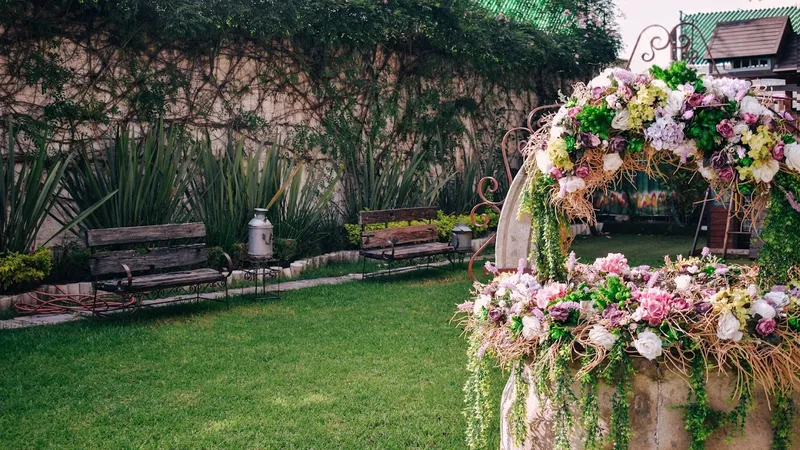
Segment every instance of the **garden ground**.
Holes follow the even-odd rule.
[[[59,326],[0,332],[0,447],[9,448],[364,448],[463,448],[462,386],[465,378],[466,345],[452,319],[455,304],[467,300],[470,284],[464,270],[453,272],[434,270],[373,280],[287,292],[280,301],[254,302],[246,296],[234,299],[230,308],[217,304],[185,305],[143,312],[128,322],[83,321]],[[631,264],[658,263],[665,253],[687,252],[691,237],[579,238],[574,250],[587,260],[610,251],[621,251],[634,258]],[[498,372],[494,388],[498,401],[504,378]]]

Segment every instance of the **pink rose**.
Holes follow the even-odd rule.
[[[574,106],[576,107],[569,108],[568,112],[568,116],[571,118],[575,118],[581,111],[583,109],[579,106]]]
[[[717,131],[725,138],[731,138],[734,134],[734,130],[733,126],[728,119],[724,119],[718,124],[716,126]]]
[[[755,124],[758,120],[758,116],[754,114],[750,113],[742,113],[741,115],[740,113],[740,118],[745,121],[746,124],[750,125]]]
[[[779,161],[783,160],[785,155],[784,152],[785,148],[785,144],[781,141],[777,141],[779,142],[773,147],[772,152],[773,158]]]
[[[559,298],[562,298],[566,296],[566,289],[567,285],[562,283],[551,283],[537,292],[536,297],[536,303],[538,307],[543,309],[547,307],[549,303]]]
[[[730,182],[733,181],[735,174],[734,169],[730,166],[725,166],[724,168],[719,171],[719,178],[726,182]]]
[[[694,115],[694,110],[689,109],[684,112],[682,116],[684,118],[682,119],[688,120],[692,119]]]
[[[600,272],[619,275],[624,275],[630,273],[630,268],[627,259],[623,254],[617,253],[609,253],[606,257],[597,259],[594,263],[594,268]]]
[[[684,298],[679,297],[677,298],[673,298],[671,307],[672,305],[673,310],[679,311],[683,311],[688,310],[691,306],[688,300]]]
[[[699,106],[702,102],[704,97],[703,94],[697,93],[690,95],[688,99],[687,98],[687,102],[690,106],[695,107]]]
[[[632,90],[626,85],[623,85],[618,88],[617,93],[620,96],[626,100],[628,100],[632,98],[633,94]]]
[[[767,336],[773,333],[776,327],[776,323],[774,319],[769,319],[764,318],[760,319],[755,328],[756,332],[763,336]]]
[[[601,86],[597,86],[593,88],[591,92],[593,100],[594,99],[600,99],[604,94],[607,89],[606,87]]]
[[[560,179],[564,176],[562,170],[556,167],[555,167],[553,168],[552,168],[549,174],[552,178],[556,179]]]
[[[647,320],[650,325],[655,326],[660,325],[666,317],[673,303],[672,295],[668,292],[657,288],[649,288],[642,290],[637,290],[632,293],[634,299],[638,301],[643,313],[642,318]]]
[[[575,175],[581,178],[585,178],[589,176],[590,174],[590,170],[588,166],[583,165],[579,167],[575,170]]]

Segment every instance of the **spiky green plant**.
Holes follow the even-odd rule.
[[[7,149],[3,152],[0,167],[0,256],[10,252],[27,253],[34,249],[39,231],[57,203],[66,169],[70,162],[70,158],[61,156],[49,159],[45,141],[40,142],[38,151],[31,155],[20,155],[16,153],[14,125],[10,118],[7,123]],[[112,191],[98,198],[81,212],[62,224],[62,228],[43,244],[78,224],[116,193]],[[23,157],[21,163],[17,165],[18,157]],[[15,171],[15,166],[19,166],[19,172]]]
[[[90,229],[180,223],[188,220],[189,216],[185,204],[185,195],[190,183],[191,160],[188,155],[193,143],[180,129],[166,130],[163,122],[155,125],[142,137],[136,139],[130,130],[120,129],[112,145],[95,154],[83,151],[66,175],[63,182],[71,200],[59,203],[66,217],[74,217],[82,213],[111,192],[118,191],[117,195],[90,214],[81,224],[81,229]]]
[[[215,156],[209,137],[197,147],[197,174],[192,180],[192,186],[188,197],[190,208],[197,218],[206,224],[208,243],[232,252],[236,243],[245,242],[247,237],[247,223],[252,216],[254,207],[267,208],[269,219],[276,225],[275,234],[277,238],[301,240],[305,242],[328,209],[326,205],[331,198],[336,180],[322,180],[312,171],[307,171],[302,163],[295,164],[280,155],[279,145],[247,154],[244,147],[244,141],[229,139],[226,148],[219,157]]]

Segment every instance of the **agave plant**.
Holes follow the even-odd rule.
[[[18,155],[15,150],[14,127],[10,118],[7,125],[7,151],[0,167],[0,256],[9,252],[26,253],[34,248],[39,231],[58,201],[66,169],[70,162],[70,157],[57,156],[52,161],[47,154],[45,141],[41,141],[36,155],[24,155],[31,157],[17,164]],[[112,191],[98,199],[68,221],[63,223],[63,227],[44,244],[78,224],[116,193]],[[19,172],[14,169],[17,165],[21,166]]]
[[[197,218],[206,224],[208,242],[212,245],[221,246],[227,251],[233,250],[233,245],[247,240],[247,223],[256,207],[270,209],[269,218],[276,223],[275,237],[287,239],[303,239],[315,228],[332,194],[335,180],[321,193],[318,182],[305,171],[303,163],[296,165],[281,157],[278,144],[265,151],[259,150],[247,155],[243,140],[229,140],[225,149],[219,157],[215,155],[208,137],[197,149],[197,174],[192,180],[189,198],[190,209]]]
[[[185,195],[190,183],[190,153],[193,143],[178,129],[166,130],[163,122],[154,126],[141,138],[135,138],[129,130],[119,130],[113,144],[97,154],[82,153],[65,176],[64,186],[71,199],[59,203],[67,218],[77,217],[112,192],[118,191],[117,195],[92,212],[80,225],[82,229],[91,229],[179,223],[188,220],[189,215],[185,205]]]

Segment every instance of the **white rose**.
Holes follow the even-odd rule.
[[[655,79],[650,82],[651,86],[655,87],[664,91],[665,92],[669,92],[670,89],[664,81],[659,79]]]
[[[644,316],[645,310],[640,306],[630,315],[630,319],[634,322],[640,322]]]
[[[763,162],[759,164],[754,165],[752,171],[754,180],[758,182],[770,183],[772,180],[775,174],[779,171],[780,167],[779,162],[775,160],[770,158],[767,162]]]
[[[726,340],[731,339],[737,342],[743,338],[743,334],[740,330],[740,323],[734,315],[730,313],[726,313],[719,317],[718,324],[717,337],[722,340]]]
[[[612,82],[611,80],[614,70],[613,68],[606,68],[601,74],[597,76],[589,82],[587,86],[590,90],[596,87],[602,87],[606,88],[611,87]]]
[[[630,116],[630,111],[626,108],[616,112],[611,124],[612,128],[619,130],[628,130],[628,123]]]
[[[734,134],[729,140],[730,142],[737,143],[741,141],[742,134],[749,129],[749,125],[744,122],[739,122],[734,126],[733,131],[734,129]]]
[[[576,192],[582,190],[586,187],[584,180],[582,178],[575,176],[567,176],[569,177],[564,177],[558,180],[562,190],[568,193]]]
[[[649,360],[653,360],[662,355],[662,341],[656,334],[649,330],[638,334],[637,339],[633,340],[633,344],[636,349],[641,355]]]
[[[540,335],[543,330],[541,322],[536,316],[526,316],[522,318],[522,323],[523,327],[522,332],[523,337],[527,339],[532,339]]]
[[[789,299],[788,295],[784,292],[770,292],[764,295],[764,299],[776,308],[783,308],[789,303]]]
[[[752,307],[752,315],[757,315],[763,318],[768,319],[773,319],[776,314],[776,310],[767,300],[761,299],[755,302]]]
[[[800,143],[796,142],[786,145],[784,149],[785,161],[788,167],[795,171],[800,172]]]
[[[674,116],[679,114],[684,102],[685,97],[683,92],[678,90],[670,91],[667,99],[667,103],[664,107],[665,112],[670,116]]]
[[[537,167],[541,172],[547,175],[555,167],[553,162],[550,158],[546,151],[536,151],[535,155]]]
[[[604,171],[615,172],[623,165],[623,161],[619,154],[615,152],[616,153],[608,153],[603,156],[603,167]]]
[[[607,350],[611,350],[611,349],[619,337],[609,332],[606,328],[599,324],[595,324],[589,332],[589,338],[590,342],[594,344],[602,347]]]
[[[702,160],[703,159],[698,159],[697,163],[698,167],[698,170],[701,174],[706,180],[713,180],[715,176],[715,172],[710,168],[703,165]]]
[[[550,137],[553,138],[558,138],[562,136],[566,131],[565,127],[559,126],[552,126],[550,132]]]
[[[675,278],[676,289],[679,291],[685,291],[689,289],[692,283],[692,277],[689,275],[682,275]]]
[[[759,101],[756,97],[750,96],[745,96],[742,100],[739,105],[739,114],[746,113],[753,114],[757,116],[763,115],[767,113],[766,109]]]
[[[484,294],[480,294],[474,303],[473,311],[475,315],[479,315],[483,308],[487,308],[491,300],[490,296]]]
[[[714,86],[714,78],[710,76],[707,76],[702,78],[703,87],[704,87],[706,91],[712,91]]]

